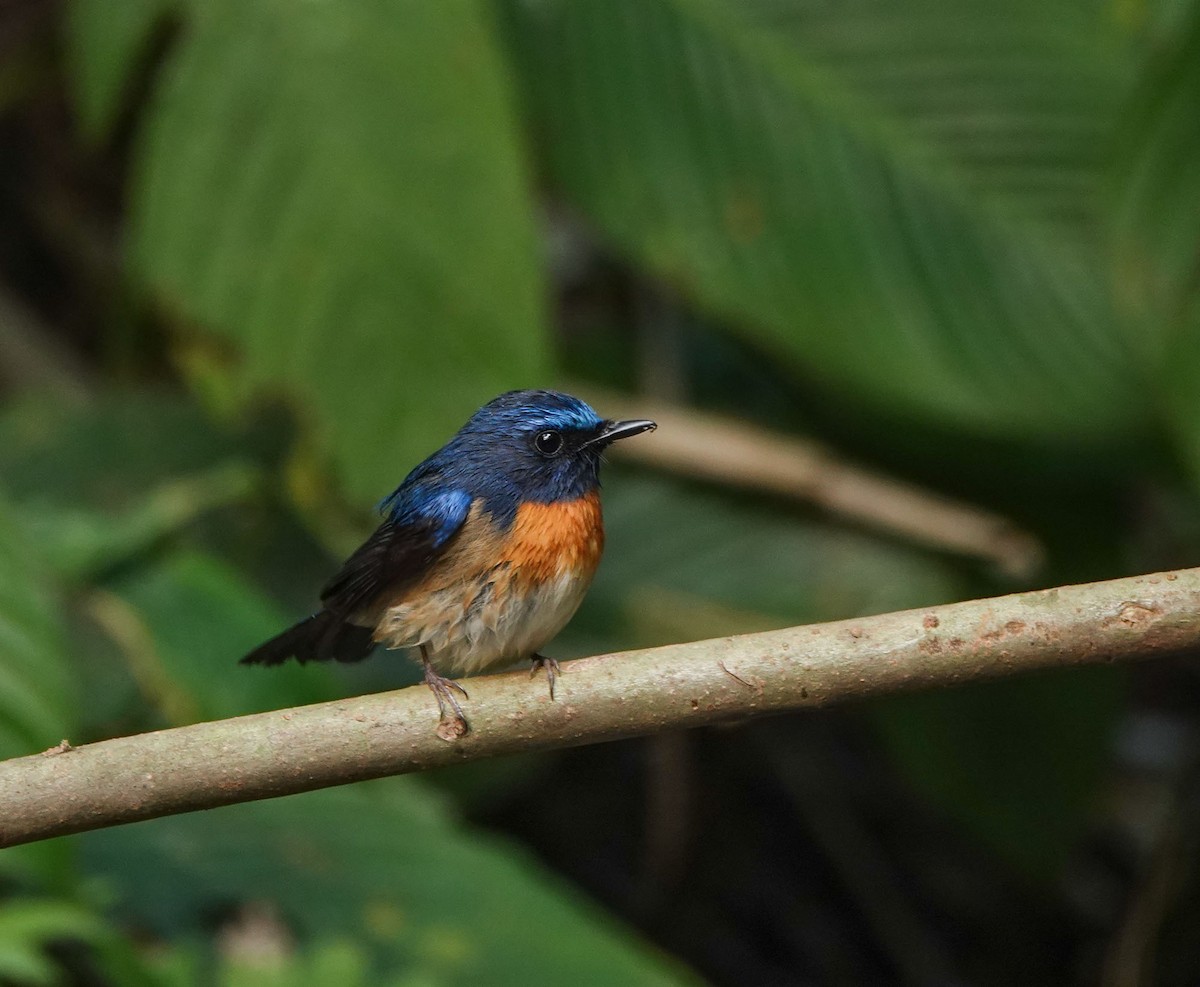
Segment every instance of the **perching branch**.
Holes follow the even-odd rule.
[[[289,794],[518,751],[557,748],[794,710],[914,688],[956,684],[1044,668],[1142,659],[1200,649],[1200,569],[1192,569],[585,659],[567,665],[552,703],[542,680],[531,681],[525,671],[468,680],[470,734],[450,744],[436,736],[437,707],[425,686],[110,740],[72,749],[65,743],[46,752],[0,763],[0,846],[188,811]]]

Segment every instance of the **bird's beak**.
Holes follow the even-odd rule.
[[[588,445],[595,445],[606,446],[615,441],[654,430],[657,426],[656,422],[648,420],[629,420],[625,421],[607,421],[602,430]]]

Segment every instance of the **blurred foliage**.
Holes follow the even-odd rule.
[[[1112,110],[1096,22],[1062,3],[1043,16],[1034,4],[1025,18],[988,2],[957,4],[950,18],[945,4],[815,3],[720,4],[702,0],[584,0],[559,4],[514,4],[514,45],[522,57],[530,104],[548,135],[547,163],[567,194],[615,240],[699,302],[733,319],[787,358],[809,366],[824,386],[852,390],[892,410],[935,416],[983,433],[1111,435],[1143,424],[1136,363],[1128,359],[1107,300],[1104,270],[1087,248],[1058,228],[1077,213],[1094,222],[1103,163],[1092,149]],[[980,117],[1001,117],[994,135],[972,125]]]
[[[63,629],[58,625],[53,597],[46,580],[47,573],[20,534],[14,514],[6,504],[0,502],[0,643],[5,659],[0,668],[0,757],[11,757],[57,743],[75,719],[70,667],[65,650]]]
[[[370,525],[369,509],[476,406],[502,390],[578,379],[714,406],[779,431],[805,430],[874,467],[1012,516],[1050,550],[1039,585],[1197,561],[1200,466],[1200,4],[1193,0],[1028,3],[850,0],[385,0],[299,4],[275,0],[24,0],[0,9],[0,151],[0,267],[0,756],[413,682],[412,668],[389,655],[350,669],[238,670],[235,658],[309,606],[326,572]],[[1033,982],[1097,982],[1117,954],[1137,910],[1163,858],[1177,873],[1200,875],[1195,849],[1161,819],[1194,820],[1198,682],[1191,667],[1119,673],[1099,668],[872,703],[861,710],[664,742],[549,755],[233,808],[0,852],[0,980],[20,985],[690,983],[689,965],[718,982]],[[583,610],[554,647],[565,656],[904,608],[1020,588],[980,566],[769,499],[612,466],[605,474],[609,553]],[[1162,915],[1164,983],[1194,983],[1200,960],[1174,929],[1194,928],[1200,894],[1179,894]],[[1130,873],[1113,877],[1111,841]]]
[[[1123,677],[1113,669],[1092,668],[1080,673],[1044,673],[1028,680],[1006,681],[945,692],[904,696],[873,705],[871,713],[891,751],[924,791],[1035,879],[1051,871],[1081,839],[1106,766],[1112,758],[1107,746],[1122,694]],[[1024,755],[1037,750],[1036,766],[1026,761]]]
[[[682,981],[623,943],[613,925],[552,881],[525,854],[457,826],[427,787],[409,779],[390,781],[237,807],[213,818],[198,815],[86,836],[82,853],[90,871],[105,881],[123,916],[168,938],[202,933],[206,916],[239,901],[271,901],[301,937],[358,941],[372,968],[390,978],[403,971],[409,982],[524,984],[535,971],[538,982],[588,985],[673,983]]]
[[[275,902],[299,934],[323,943],[305,965],[279,977],[332,976],[360,964],[369,983],[520,983],[534,970],[543,982],[674,983],[688,980],[639,947],[509,845],[474,834],[452,816],[427,784],[396,778],[376,785],[245,807],[245,811],[155,823],[87,837],[82,846],[88,894],[134,927],[150,929],[165,941],[190,942],[237,900]],[[231,434],[221,440],[183,401],[112,394],[103,406],[74,415],[22,403],[19,422],[10,422],[5,474],[22,497],[26,526],[40,531],[59,491],[75,503],[58,505],[70,522],[54,533],[46,557],[60,560],[60,577],[74,584],[82,630],[76,645],[93,665],[83,677],[106,677],[91,694],[88,714],[64,708],[69,665],[47,592],[35,595],[29,578],[8,577],[3,585],[29,591],[29,599],[4,599],[5,631],[11,627],[0,706],[8,756],[45,748],[67,735],[78,741],[80,722],[92,734],[182,723],[328,699],[341,691],[327,668],[289,667],[270,677],[237,670],[233,660],[287,619],[281,609],[219,555],[220,538],[207,544],[195,515],[222,506],[227,498],[177,496],[177,508],[158,517],[149,507],[179,487],[178,476],[214,474],[246,454],[246,442]],[[49,982],[31,961],[42,938],[81,938],[70,924],[19,924],[14,915],[13,977],[23,983]],[[194,961],[162,974],[160,956],[133,960],[150,983],[193,983]],[[106,545],[111,566],[80,569],[75,561],[99,545]],[[40,468],[61,458],[72,464],[59,481],[38,480]],[[327,939],[364,931],[370,933],[362,948]],[[251,487],[236,487],[245,511],[258,514]],[[103,443],[104,456],[90,454],[97,433],[121,437]],[[96,634],[106,637],[118,657],[97,654]],[[23,576],[36,575],[28,551],[19,557]],[[121,524],[133,511],[148,519],[142,526]],[[220,976],[240,983],[235,963]],[[19,424],[32,421],[44,427],[22,432]],[[109,970],[121,984],[132,974]],[[101,964],[118,962],[100,949]]]
[[[544,378],[547,366],[532,207],[525,178],[504,67],[479,4],[465,0],[434,4],[386,0],[351,5],[231,2],[196,4],[165,68],[146,127],[131,208],[131,268],[156,290],[158,303],[177,316],[221,331],[238,346],[227,369],[238,391],[263,386],[298,398],[319,442],[352,492],[369,496],[395,479],[392,464],[422,457],[440,433],[416,423],[457,420],[479,403],[477,395]],[[93,12],[76,19],[82,79],[111,79],[112,33],[126,29]],[[456,367],[452,378],[426,372],[437,363]]]
[[[40,985],[52,985],[58,981],[57,971],[45,954],[45,945],[56,940],[70,939],[88,941],[97,938],[100,923],[88,909],[60,902],[32,899],[25,899],[0,906],[0,978],[7,982]]]

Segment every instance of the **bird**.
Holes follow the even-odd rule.
[[[448,740],[466,733],[469,727],[455,693],[469,699],[466,690],[449,676],[468,676],[522,660],[532,661],[531,678],[544,668],[552,701],[560,664],[540,652],[570,620],[586,594],[605,546],[598,477],[603,452],[614,442],[656,429],[654,420],[605,420],[581,399],[553,390],[516,390],[502,394],[479,408],[446,444],[415,467],[379,505],[381,523],[320,590],[320,609],[246,654],[240,664],[274,666],[289,660],[358,662],[377,648],[407,649],[420,663],[439,710],[439,735]]]

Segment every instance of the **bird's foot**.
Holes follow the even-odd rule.
[[[557,678],[561,671],[559,662],[555,659],[535,653],[532,657],[531,679],[537,675],[544,667],[548,682],[550,698],[554,700],[555,685]]]
[[[452,741],[460,738],[468,732],[469,728],[461,707],[454,693],[459,693],[464,698],[470,698],[464,688],[456,682],[437,673],[429,662],[424,663],[424,677],[426,683],[434,694],[438,704],[440,714],[437,734],[442,740]]]

